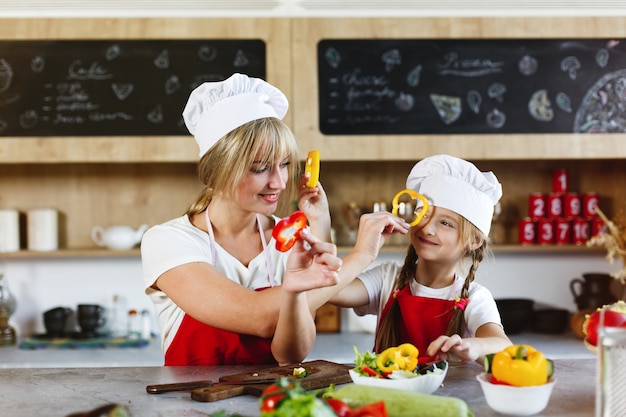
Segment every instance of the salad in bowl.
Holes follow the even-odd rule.
[[[354,348],[356,356],[354,368],[349,371],[352,379],[355,384],[399,389],[430,394],[436,391],[442,384],[448,369],[448,363],[444,361],[429,361],[430,358],[419,358],[419,350],[411,344],[406,343],[395,347],[391,347],[378,354],[368,351],[360,353],[356,347]]]

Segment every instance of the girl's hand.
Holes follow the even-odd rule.
[[[458,334],[450,336],[441,336],[431,343],[427,349],[426,355],[431,356],[438,356],[440,360],[455,361],[463,360],[466,361],[473,361],[477,360],[480,353],[473,350],[470,340],[461,338]]]
[[[354,250],[368,254],[372,259],[375,259],[380,249],[391,235],[398,233],[407,234],[410,228],[409,224],[403,219],[383,210],[378,212],[364,214],[360,217],[358,231]]]
[[[306,228],[301,233],[301,237],[292,249],[287,262],[287,268],[283,285],[283,291],[293,293],[299,293],[308,290],[336,285],[339,279],[337,272],[341,269],[342,261],[337,255],[337,249],[334,244],[322,241],[309,232]]]

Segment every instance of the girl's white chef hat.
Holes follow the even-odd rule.
[[[465,160],[444,154],[425,158],[416,164],[412,169],[407,179],[406,186],[411,189],[425,196],[432,205],[448,209],[460,214],[472,223],[488,237],[495,206],[502,195],[502,187],[493,172],[482,172],[473,164]]]
[[[288,100],[280,90],[261,79],[249,77],[243,74],[235,73],[226,80],[218,82],[205,82],[191,92],[189,99],[183,111],[183,118],[190,133],[194,136],[199,148],[201,157],[219,140],[229,132],[251,121],[268,117],[283,118],[288,111]]]

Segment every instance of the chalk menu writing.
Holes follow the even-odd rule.
[[[0,136],[54,136],[189,135],[182,119],[182,112],[191,91],[205,81],[222,81],[237,72],[260,78],[266,77],[265,43],[261,40],[195,40],[112,40],[0,41]]]
[[[318,43],[319,124],[321,133],[330,135],[407,134],[520,133],[626,132],[626,40],[612,39],[474,39],[452,40],[364,39],[342,40],[323,40]]]

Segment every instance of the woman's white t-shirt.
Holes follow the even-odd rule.
[[[153,301],[162,339],[162,351],[166,352],[183,319],[185,312],[172,301],[164,292],[151,288],[158,278],[165,272],[178,266],[194,262],[205,262],[211,264],[225,276],[245,287],[253,290],[270,286],[265,252],[261,252],[246,267],[217,243],[215,243],[216,260],[211,257],[211,241],[207,233],[192,225],[187,214],[151,228],[144,234],[141,244],[142,267],[145,292]],[[286,267],[286,262],[289,252],[280,252],[275,249],[275,241],[272,237],[267,244],[267,251],[273,270],[275,284],[280,286]]]

